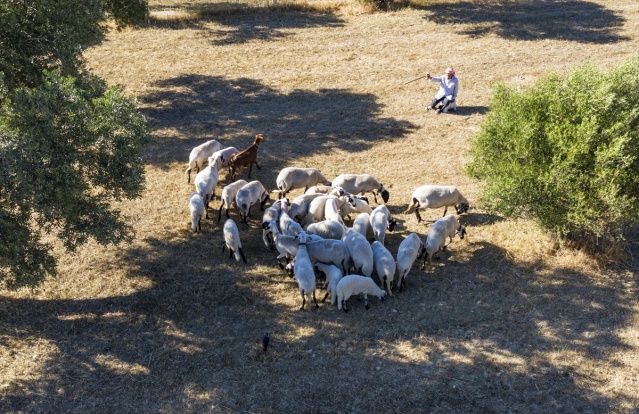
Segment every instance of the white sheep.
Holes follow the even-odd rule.
[[[311,202],[316,198],[327,195],[320,193],[316,193],[312,194],[304,194],[297,197],[292,200],[290,204],[290,209],[287,211],[291,218],[298,222],[302,223],[305,219],[309,209]]]
[[[212,154],[212,155],[208,160],[210,166],[214,161],[217,165],[218,171],[224,166],[228,166],[230,161],[231,156],[239,152],[238,148],[232,147],[227,147],[222,149],[221,149]]]
[[[296,236],[303,231],[302,227],[299,223],[292,219],[287,212],[288,208],[288,199],[284,198],[282,204],[282,208],[280,213],[279,222],[280,229],[284,235]]]
[[[344,232],[344,226],[342,223],[332,220],[324,220],[319,222],[310,224],[305,227],[305,231],[309,234],[313,234],[321,237],[325,239],[330,239],[341,240]]]
[[[455,186],[424,185],[417,188],[412,194],[408,207],[403,214],[409,213],[412,208],[415,207],[415,214],[419,222],[423,221],[418,210],[430,208],[432,209],[444,207],[444,211],[443,216],[445,216],[449,206],[454,206],[458,215],[468,211],[469,205],[467,200]]]
[[[345,243],[340,240],[329,239],[315,240],[309,239],[307,246],[307,250],[311,259],[312,263],[322,262],[328,264],[333,264],[339,267],[345,272],[347,272],[350,265],[351,255]],[[306,235],[310,237],[312,235]]]
[[[288,199],[281,199],[274,202],[270,207],[266,208],[263,214],[262,223],[267,223],[270,221],[278,221],[280,214],[282,210],[282,202],[285,200],[288,204]],[[264,243],[267,248],[272,249],[273,247],[273,240],[269,235],[271,231],[263,227],[263,239]]]
[[[335,305],[337,301],[337,291],[336,289],[339,282],[343,277],[343,272],[337,266],[330,264],[326,264],[317,262],[315,266],[319,271],[323,272],[326,276],[326,282],[324,288],[326,291],[325,295],[322,300],[324,303],[330,292],[331,296],[331,304]]]
[[[370,215],[367,213],[360,213],[353,221],[352,226],[353,230],[354,230],[361,234],[367,239],[374,239],[373,233],[370,224]]]
[[[233,257],[235,254],[235,260],[239,262],[241,258],[246,264],[247,262],[243,253],[242,246],[239,235],[239,232],[236,223],[231,219],[227,219],[224,224],[223,228],[223,232],[224,240],[222,244],[222,251],[223,253],[225,248],[229,248],[229,257]]]
[[[262,227],[263,230],[268,231],[272,238],[272,243],[279,253],[276,259],[279,267],[283,269],[284,267],[281,261],[283,258],[287,260],[296,256],[298,249],[298,241],[292,236],[283,235],[277,226],[276,221],[272,220],[267,222],[263,222]]]
[[[213,153],[223,148],[222,144],[215,140],[210,140],[192,149],[189,156],[189,160],[188,167],[184,173],[188,176],[187,183],[190,184],[190,177],[191,171],[194,167],[196,169],[196,173],[199,173],[204,164]]]
[[[229,210],[232,204],[235,204],[237,192],[238,192],[240,188],[247,184],[247,181],[241,179],[225,186],[222,191],[221,198],[221,203],[219,208],[218,217],[218,222],[220,222],[223,208],[225,208],[226,216],[227,220],[229,217],[230,219]]]
[[[294,271],[294,275],[298,285],[299,291],[302,297],[302,305],[300,309],[303,311],[307,296],[310,304],[311,296],[317,309],[319,307],[315,298],[316,281],[315,272],[307,250],[307,238],[306,233],[302,232],[297,235],[299,242],[298,250],[295,258]]]
[[[200,171],[196,176],[194,183],[196,190],[203,198],[205,206],[205,217],[209,219],[208,210],[210,202],[214,198],[219,176],[218,171],[215,165],[209,165]]]
[[[342,208],[338,208],[337,204],[335,200],[330,199],[325,202],[324,207],[324,216],[325,220],[329,220],[338,222],[344,225],[344,221],[340,212]],[[348,204],[352,206],[351,202],[345,202],[341,206]],[[352,201],[352,196],[349,196]]]
[[[311,201],[305,221],[306,225],[323,220],[325,216],[325,205],[328,200],[334,200],[336,207],[336,211],[339,211],[343,204],[348,203],[352,203],[353,198],[350,194],[346,194],[346,195],[339,197],[332,195],[321,196],[316,198]],[[339,213],[336,214],[339,216]]]
[[[416,233],[411,233],[399,244],[397,255],[396,266],[398,278],[398,290],[401,291],[406,282],[406,278],[411,269],[413,264],[417,257],[422,247],[422,243],[419,237]]]
[[[397,222],[392,216],[386,205],[380,205],[374,209],[370,215],[370,224],[373,231],[374,237],[376,241],[380,241],[383,245],[385,238],[386,230],[393,231],[395,226],[396,226]]]
[[[191,227],[194,232],[201,231],[201,219],[205,209],[203,197],[197,192],[192,192],[189,198],[189,207],[191,219]]]
[[[344,233],[342,240],[347,247],[351,256],[356,273],[357,272],[366,276],[371,277],[373,270],[373,254],[371,246],[364,236],[351,228],[348,228]]]
[[[392,291],[394,284],[394,280],[396,272],[396,263],[390,251],[379,241],[374,241],[371,246],[373,252],[374,262],[374,271],[380,280],[382,288],[386,287],[389,296],[393,296]]]
[[[344,195],[346,192],[340,187],[336,187],[328,185],[323,185],[317,186],[312,186],[307,189],[304,194],[319,194],[326,195],[330,194],[338,196],[338,197]]]
[[[372,192],[376,203],[377,203],[377,195],[380,194],[385,204],[389,198],[389,192],[379,181],[369,174],[342,174],[335,178],[332,183],[333,186],[343,188],[348,193],[356,195],[361,194],[363,195],[367,192]]]
[[[422,270],[424,269],[426,260],[428,260],[429,265],[432,265],[432,259],[434,255],[439,253],[440,250],[445,250],[448,245],[453,241],[454,236],[458,234],[462,240],[466,233],[466,229],[459,222],[455,215],[448,215],[434,222],[429,231],[423,247],[420,252],[420,256],[424,257],[422,266]],[[447,245],[446,243],[446,238],[451,239]]]
[[[285,197],[287,192],[293,189],[300,188],[308,189],[308,187],[313,186],[319,183],[330,186],[331,184],[322,174],[318,169],[312,168],[287,167],[281,170],[276,179],[276,184],[279,190],[279,198]]]
[[[344,203],[340,209],[340,213],[342,217],[348,217],[350,221],[350,214],[355,213],[366,213],[370,215],[372,212],[374,210],[370,207],[368,199],[366,196],[359,196],[353,195],[353,203]]]
[[[355,275],[346,275],[341,279],[337,285],[336,290],[338,309],[348,312],[346,302],[351,296],[360,294],[364,296],[365,302],[365,308],[369,310],[368,299],[368,295],[379,297],[380,301],[384,301],[386,293],[383,289],[380,289],[370,277]]]
[[[264,211],[264,205],[269,199],[269,193],[257,179],[246,184],[237,191],[236,198],[236,204],[240,213],[241,221],[247,228],[250,228],[247,221],[250,214],[250,209],[253,204],[259,203],[261,211]]]

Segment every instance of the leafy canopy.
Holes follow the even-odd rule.
[[[532,87],[520,90],[502,85],[496,86],[489,114],[479,134],[472,139],[471,150],[472,160],[466,167],[469,174],[484,181],[484,201],[487,207],[508,216],[530,216],[556,235],[559,240],[576,239],[588,246],[594,246],[603,241],[620,241],[625,228],[639,221],[639,54],[631,56],[608,73],[601,73],[592,65],[586,65],[571,72],[563,79],[555,73],[540,80]]]
[[[129,240],[133,233],[118,211],[111,207],[111,201],[139,197],[144,188],[144,169],[141,153],[148,140],[146,119],[139,113],[135,100],[126,97],[120,87],[107,88],[105,82],[86,71],[81,50],[102,40],[109,3],[96,0],[10,0],[0,3],[0,93],[0,285],[13,290],[23,286],[35,287],[47,277],[56,275],[56,260],[52,255],[48,235],[55,235],[68,250],[73,250],[91,238],[104,245]]]

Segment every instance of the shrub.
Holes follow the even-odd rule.
[[[601,73],[591,64],[575,69],[563,79],[554,73],[540,80],[532,87],[520,90],[502,85],[496,86],[489,114],[479,134],[473,138],[471,145],[472,161],[465,167],[469,174],[484,181],[485,186],[483,200],[487,207],[508,217],[530,216],[553,233],[561,243],[568,240],[577,241],[584,247],[600,247],[623,240],[623,231],[639,220],[639,54],[631,56],[608,73]]]
[[[390,6],[391,6],[392,0],[360,0],[361,3],[365,5],[370,6],[372,9],[381,11],[385,11],[389,10]]]

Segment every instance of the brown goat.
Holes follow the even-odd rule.
[[[264,138],[262,134],[256,134],[254,143],[242,151],[231,156],[229,162],[229,166],[231,182],[235,181],[237,175],[241,172],[243,168],[247,166],[249,167],[248,178],[251,178],[252,165],[254,164],[259,169],[261,169],[256,160],[259,143],[264,141]]]

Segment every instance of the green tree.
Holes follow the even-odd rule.
[[[126,97],[120,87],[107,88],[104,82],[86,70],[82,57],[82,49],[99,42],[104,34],[104,23],[109,11],[107,5],[116,2],[91,0],[4,0],[0,5],[0,149],[0,285],[13,290],[23,286],[35,287],[47,277],[56,275],[56,261],[51,252],[52,247],[44,238],[54,234],[71,251],[91,238],[104,245],[130,240],[132,232],[123,220],[119,212],[111,207],[111,202],[140,196],[144,187],[144,169],[141,153],[148,140],[146,119],[139,113],[135,100]]]
[[[565,78],[552,74],[540,80],[532,87],[520,90],[501,85],[496,86],[488,117],[471,145],[472,160],[467,166],[467,173],[484,181],[484,201],[489,208],[508,216],[530,216],[556,235],[559,241],[577,240],[587,247],[597,247],[622,240],[624,230],[639,220],[639,55],[632,55],[608,73],[601,73],[592,65],[586,65],[571,72]]]

